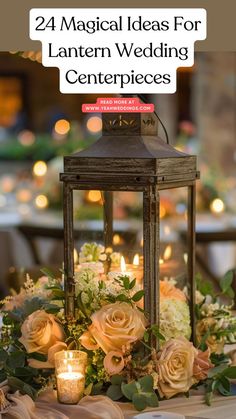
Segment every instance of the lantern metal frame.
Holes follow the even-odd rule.
[[[187,212],[188,216],[187,235],[188,259],[188,276],[192,337],[195,341],[195,318],[194,314],[195,300],[195,284],[194,280],[195,270],[195,209],[196,181],[199,177],[199,173],[196,168],[196,156],[190,156],[177,150],[157,136],[158,123],[154,114],[126,113],[117,114],[103,113],[102,118],[103,127],[102,136],[89,148],[64,158],[64,172],[60,176],[63,186],[64,234],[65,305],[66,318],[73,318],[75,314],[74,252],[73,224],[73,190],[99,190],[104,191],[105,200],[104,205],[104,244],[109,247],[112,243],[112,191],[135,191],[143,193],[143,245],[144,267],[144,308],[149,314],[150,324],[159,324],[159,268],[160,246],[160,197],[159,192],[166,189],[188,187],[188,205]]]

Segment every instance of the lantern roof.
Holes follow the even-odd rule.
[[[191,174],[191,179],[196,179],[198,176],[196,170],[196,156],[190,156],[175,149],[172,145],[168,144],[158,136],[158,125],[156,115],[148,113],[123,113],[119,114],[103,113],[102,118],[103,127],[102,132],[102,136],[92,145],[86,149],[82,150],[64,158],[64,169],[65,173],[99,173],[113,176],[117,173],[133,175],[170,175],[183,177],[183,173]]]

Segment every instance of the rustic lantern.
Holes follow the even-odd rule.
[[[64,186],[64,259],[66,304],[65,308],[67,317],[74,316],[75,299],[74,282],[74,265],[73,252],[74,248],[73,227],[73,190],[97,190],[104,191],[105,198],[104,209],[104,244],[109,247],[112,243],[112,191],[137,191],[142,193],[143,199],[143,266],[144,273],[143,284],[145,293],[144,300],[144,306],[149,316],[150,324],[159,324],[159,271],[160,249],[160,221],[159,192],[166,189],[173,188],[187,187],[188,195],[187,215],[188,219],[187,237],[188,257],[186,261],[188,273],[189,294],[192,328],[194,337],[194,301],[195,297],[194,274],[195,228],[195,183],[200,174],[196,169],[196,157],[187,155],[177,150],[157,136],[157,119],[154,114],[126,113],[102,113],[102,136],[89,148],[66,157],[64,161],[64,173],[60,175]]]

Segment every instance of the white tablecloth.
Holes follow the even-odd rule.
[[[103,396],[87,397],[83,398],[79,404],[74,406],[68,406],[59,404],[56,399],[55,392],[47,391],[40,396],[35,403],[31,400],[29,396],[23,396],[16,394],[12,396],[12,407],[5,413],[0,416],[3,419],[82,419],[131,419],[139,413],[133,409],[132,404],[120,403],[114,403],[108,398]],[[189,399],[182,397],[175,398],[167,401],[160,402],[160,407],[154,410],[156,412],[161,411],[177,413],[181,414],[189,418],[222,419],[236,419],[236,397],[215,397],[210,408],[204,404],[203,396],[199,395],[192,395]],[[153,409],[148,410],[153,412]]]

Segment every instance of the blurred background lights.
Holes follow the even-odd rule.
[[[213,213],[220,213],[224,211],[225,207],[224,203],[221,199],[217,198],[213,200],[210,205],[210,208]]]
[[[0,195],[0,208],[3,207],[7,204],[7,200],[5,196],[1,194]]]
[[[24,203],[29,202],[32,198],[32,194],[30,190],[25,188],[21,188],[23,189],[19,189],[16,194],[16,198],[18,202],[20,202]]]
[[[96,116],[92,116],[87,120],[87,124],[86,125],[89,132],[93,134],[99,133],[102,129],[102,119],[100,117]]]
[[[59,119],[55,124],[54,129],[56,133],[57,134],[61,135],[65,135],[69,132],[70,128],[70,122],[64,119]]]
[[[101,201],[101,192],[96,190],[90,190],[88,193],[87,197],[88,201],[95,203],[97,203],[97,202]]]
[[[47,171],[47,164],[43,161],[38,161],[34,164],[33,168],[33,172],[35,176],[39,176],[40,177],[45,175]]]
[[[43,209],[47,207],[48,205],[48,198],[44,195],[39,195],[35,198],[35,202],[36,206],[40,209]]]
[[[2,176],[0,187],[1,185],[1,188],[4,193],[8,193],[12,192],[15,187],[16,182],[14,178],[9,176],[4,176],[3,178]]]
[[[33,145],[35,141],[35,137],[34,133],[28,130],[24,130],[20,132],[18,136],[18,141],[24,146],[29,146]]]

